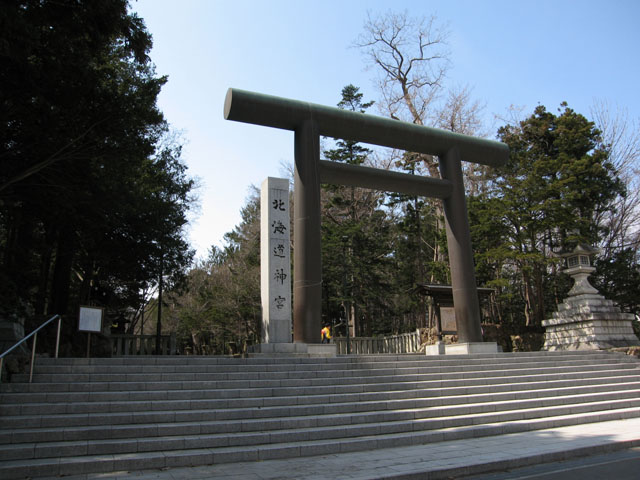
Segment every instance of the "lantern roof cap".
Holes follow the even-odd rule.
[[[572,256],[581,255],[585,255],[590,256],[598,253],[601,251],[599,248],[591,246],[585,243],[580,243],[582,244],[577,244],[573,250],[565,250],[555,253],[556,256],[563,258],[567,258]]]

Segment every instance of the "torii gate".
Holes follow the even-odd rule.
[[[320,183],[332,183],[443,199],[455,313],[459,343],[482,342],[479,306],[461,164],[461,160],[497,167],[507,162],[509,152],[508,147],[502,143],[372,115],[230,88],[227,93],[224,108],[224,119],[294,131],[295,178],[294,183],[294,264],[293,311],[294,342],[318,343],[321,326],[321,222]],[[438,156],[441,178],[423,177],[378,169],[320,160],[320,135]]]

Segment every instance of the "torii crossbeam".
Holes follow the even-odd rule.
[[[500,166],[508,160],[509,148],[503,143],[361,113],[236,89],[228,89],[224,109],[224,119],[294,131],[295,178],[294,183],[294,266],[293,310],[294,342],[318,343],[321,326],[321,222],[320,183],[332,183],[443,199],[455,315],[460,343],[482,342],[480,315],[461,164],[461,160],[492,166]],[[366,167],[320,161],[320,135],[345,139],[438,156],[441,178],[423,177]]]

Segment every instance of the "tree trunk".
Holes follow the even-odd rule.
[[[531,315],[532,311],[533,294],[529,274],[523,269],[522,275],[523,279],[523,284],[525,300],[525,307],[524,311],[525,319],[525,326],[531,326],[533,322]]]
[[[82,282],[79,291],[79,302],[82,304],[90,304],[91,298],[91,290],[94,271],[94,261],[88,258],[84,263],[83,272]]]
[[[76,249],[76,244],[75,231],[70,225],[66,224],[61,226],[58,235],[58,239],[55,258],[55,263],[53,275],[53,280],[50,305],[49,314],[66,314],[68,309],[70,290],[72,267]]]
[[[534,307],[535,317],[535,325],[541,325],[544,318],[545,311],[544,298],[543,278],[543,274],[541,266],[537,264],[534,269],[535,280],[536,290],[536,294]]]
[[[44,315],[46,313],[47,305],[47,300],[49,292],[49,285],[54,244],[55,242],[55,228],[51,225],[47,225],[45,228],[45,247],[44,245],[40,263],[40,278],[34,306],[36,314]]]
[[[156,355],[160,355],[161,345],[162,321],[162,313],[163,291],[163,254],[161,249],[160,260],[160,270],[158,290],[158,307],[157,314],[156,337]]]

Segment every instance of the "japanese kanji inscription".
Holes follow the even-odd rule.
[[[289,180],[269,177],[262,183],[261,200],[261,287],[263,318],[263,343],[288,343],[292,341],[291,332],[291,284],[290,239]]]

